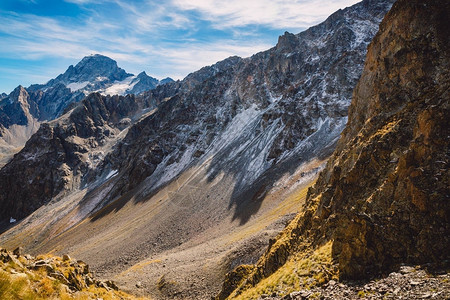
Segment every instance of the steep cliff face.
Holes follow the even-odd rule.
[[[357,277],[394,267],[400,263],[441,263],[450,257],[447,250],[450,246],[449,163],[449,139],[450,33],[448,22],[450,15],[450,3],[443,1],[398,1],[383,22],[377,35],[369,48],[364,72],[355,90],[349,113],[349,122],[341,137],[336,150],[326,169],[322,174],[310,198],[318,197],[320,203],[315,216],[329,224],[328,228],[336,228],[331,236],[334,240],[333,254],[338,260],[341,277]]]
[[[450,3],[443,1],[413,1],[399,0],[383,20],[378,33],[370,44],[363,73],[354,93],[349,112],[349,121],[340,138],[336,149],[314,187],[309,190],[304,210],[289,226],[265,253],[250,276],[240,284],[242,288],[254,285],[272,274],[290,258],[300,253],[306,253],[327,241],[332,241],[332,258],[337,265],[339,278],[363,278],[396,268],[401,263],[433,263],[441,266],[448,263],[450,243],[449,166],[449,152],[450,46],[448,21],[450,17]]]

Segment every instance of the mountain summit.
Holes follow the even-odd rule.
[[[96,81],[103,81],[107,80],[111,82],[117,81],[121,81],[126,78],[134,75],[128,73],[119,67],[118,66],[116,61],[108,57],[98,54],[94,54],[83,58],[75,67],[72,65],[67,69],[65,73],[58,76],[54,79],[49,81],[46,85],[49,86],[54,86],[59,83],[62,83],[66,85],[73,83],[81,83],[86,82],[93,83]]]

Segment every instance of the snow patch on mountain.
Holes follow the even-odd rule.
[[[117,81],[108,87],[102,90],[98,90],[101,94],[106,95],[123,95],[127,94],[128,91],[131,90],[138,81],[132,81],[138,76],[131,76],[121,81]]]
[[[242,111],[235,116],[231,122],[217,140],[215,140],[212,144],[214,147],[212,151],[216,152],[224,146],[228,145],[232,142],[236,140],[241,136],[242,132],[249,128],[256,120],[256,117],[260,115],[261,111],[257,109],[257,105],[253,105],[247,109]],[[218,109],[216,116],[217,119],[223,118],[226,109],[227,108],[223,107]]]
[[[107,175],[105,178],[105,180],[107,180],[113,177],[118,174],[118,170],[111,170]]]
[[[82,81],[84,82],[74,82],[67,85],[65,86],[71,90],[71,92],[75,92],[81,89],[83,89],[91,82],[87,81]]]

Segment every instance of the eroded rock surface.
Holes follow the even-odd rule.
[[[240,287],[253,286],[279,269],[291,256],[331,240],[333,244],[332,254],[340,279],[360,279],[397,270],[402,263],[419,264],[429,263],[448,268],[450,243],[449,166],[449,148],[450,48],[448,21],[450,17],[450,4],[444,1],[400,1],[396,2],[381,24],[380,29],[369,47],[363,74],[354,92],[347,125],[341,136],[336,149],[314,187],[310,189],[304,210],[266,252],[257,265],[255,270]]]

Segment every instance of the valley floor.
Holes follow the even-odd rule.
[[[219,293],[226,273],[241,264],[254,264],[268,247],[270,239],[275,238],[301,209],[309,186],[313,184],[324,162],[315,160],[301,166],[292,172],[283,171],[283,175],[274,183],[260,191],[253,191],[258,197],[248,198],[247,210],[231,206],[233,178],[219,174],[212,182],[205,181],[207,166],[203,165],[185,172],[176,180],[155,194],[140,201],[124,197],[106,207],[93,216],[78,221],[84,207],[102,195],[93,190],[87,197],[77,195],[41,208],[28,218],[1,236],[0,243],[11,250],[20,245],[32,254],[49,253],[57,255],[69,254],[88,263],[97,278],[112,280],[117,283],[120,289],[135,295],[160,299],[209,299]],[[80,196],[85,198],[82,205],[78,205]]]

